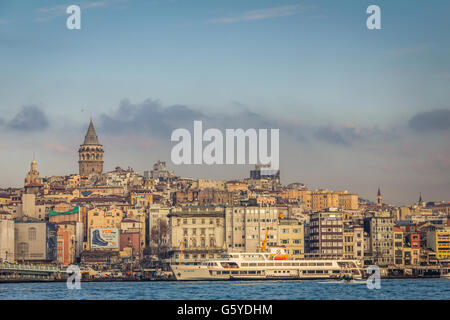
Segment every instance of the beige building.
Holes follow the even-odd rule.
[[[36,219],[43,220],[45,219],[46,214],[46,210],[45,205],[37,205],[36,202],[36,198],[35,194],[29,193],[31,194],[23,194],[22,197],[22,203],[21,212],[20,216],[24,216]]]
[[[266,230],[268,229],[268,237],[267,246],[278,246],[278,220],[281,215],[287,216],[287,208],[283,207],[264,207],[250,206],[246,207],[240,206],[226,208],[226,244],[228,252],[257,252],[262,243],[265,238]]]
[[[169,215],[170,245],[170,253],[172,258],[179,259],[181,251],[183,249],[182,259],[188,261],[196,261],[217,258],[226,250],[225,237],[225,208],[222,206],[206,206],[202,207],[177,207],[172,209]]]
[[[112,207],[108,209],[103,209],[98,207],[88,211],[87,216],[87,232],[88,240],[84,247],[86,250],[90,250],[91,238],[90,240],[91,234],[91,229],[108,228],[115,228],[120,230],[122,220],[124,215],[122,210]]]
[[[19,261],[46,262],[55,261],[57,258],[57,227],[55,224],[35,221],[25,221],[21,222],[16,222],[14,227],[15,249],[15,260]]]
[[[369,245],[367,258],[369,263],[381,266],[388,266],[394,264],[394,219],[390,212],[386,211],[376,211],[367,213],[364,219],[364,229],[369,235],[368,247]]]
[[[0,215],[0,230],[0,259],[3,260],[13,261],[15,257],[15,247],[14,226],[14,220],[5,218],[11,215]]]
[[[359,207],[357,194],[348,193],[348,191],[340,191],[338,192],[326,190],[317,190],[295,189],[288,190],[281,191],[281,198],[287,200],[295,200],[299,199],[305,204],[306,208],[315,211],[319,211],[331,208],[337,208],[347,210],[357,210]]]
[[[353,259],[357,259],[362,261],[364,258],[364,230],[363,226],[344,224],[343,242],[344,252],[343,254],[344,258]]]
[[[235,180],[226,182],[225,186],[227,191],[233,192],[234,191],[248,191],[248,184],[242,181],[233,181]]]
[[[202,179],[200,178],[192,184],[191,189],[196,189],[200,190],[205,189],[209,189],[224,190],[225,188],[225,181],[223,180],[212,180]]]
[[[304,258],[305,249],[304,242],[304,224],[300,222],[296,219],[280,219],[278,222],[278,245],[286,248],[286,252],[290,259],[300,259]]]

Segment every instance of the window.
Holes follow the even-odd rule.
[[[36,228],[32,227],[28,229],[28,240],[36,240]]]
[[[19,243],[18,248],[18,256],[23,259],[24,257],[25,259],[28,255],[29,247],[28,243],[22,242],[23,243]]]

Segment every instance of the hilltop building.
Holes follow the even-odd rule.
[[[79,174],[83,176],[96,175],[100,175],[103,171],[103,162],[104,151],[101,144],[99,142],[92,120],[92,114],[91,117],[89,127],[85,137],[84,142],[80,147],[79,151]]]

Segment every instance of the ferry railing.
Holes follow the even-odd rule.
[[[13,270],[30,271],[34,271],[55,272],[59,272],[61,271],[59,267],[55,266],[46,266],[34,265],[14,264],[10,264],[0,263],[0,269],[7,270]]]

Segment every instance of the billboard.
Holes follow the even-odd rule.
[[[90,228],[90,237],[91,249],[115,249],[119,248],[119,232],[117,228]]]

